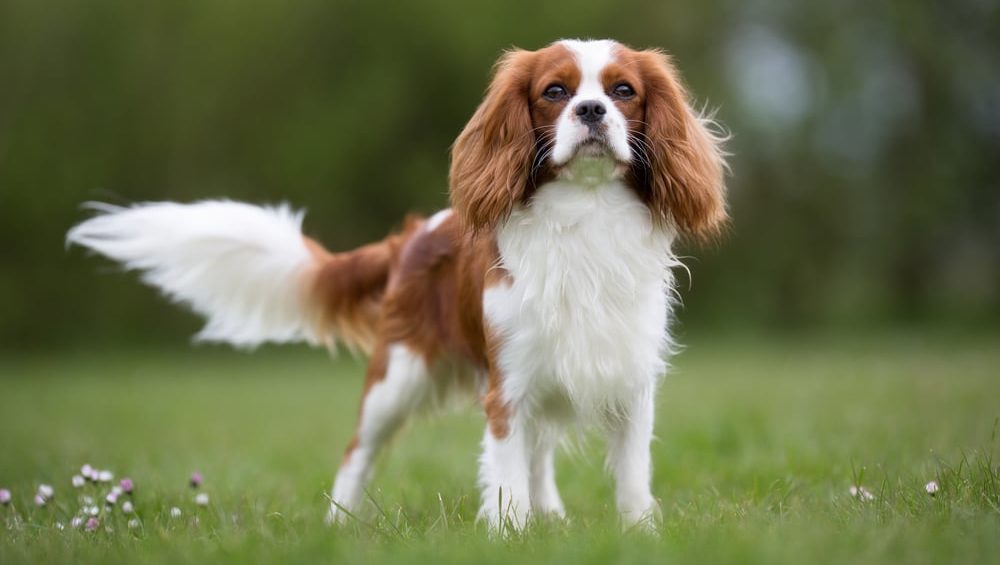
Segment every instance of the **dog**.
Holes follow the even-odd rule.
[[[334,348],[338,342],[369,356],[356,429],[335,479],[328,521],[341,522],[360,510],[376,456],[408,417],[458,390],[478,398],[487,418],[478,469],[482,500],[479,515],[492,529],[525,527],[534,516],[565,516],[554,471],[554,451],[569,429],[593,428],[608,436],[607,466],[616,481],[616,503],[623,527],[655,522],[660,510],[651,492],[651,456],[655,390],[674,346],[668,330],[675,295],[672,269],[680,264],[672,249],[679,237],[701,242],[716,237],[727,223],[724,137],[695,108],[670,58],[659,50],[636,50],[611,40],[560,40],[536,51],[510,50],[499,59],[485,97],[453,145],[449,178],[451,207],[426,218],[413,216],[387,238],[347,252],[332,252],[301,233],[303,214],[286,206],[264,207],[219,199],[186,204],[163,202],[121,207],[92,203],[98,213],[69,230],[67,239],[141,272],[144,281],[208,319],[197,338],[251,348],[265,342],[305,342]]]

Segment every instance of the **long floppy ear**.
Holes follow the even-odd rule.
[[[697,114],[690,105],[688,94],[668,56],[655,50],[637,52],[646,92],[645,127],[645,141],[648,145],[648,163],[643,176],[646,182],[648,205],[660,221],[671,221],[681,233],[702,241],[710,240],[720,232],[728,218],[725,206],[725,152],[721,146],[725,139],[708,128],[710,121]]]
[[[451,203],[464,227],[474,233],[493,229],[509,215],[514,205],[524,196],[535,146],[528,97],[534,52],[515,50],[504,54],[495,66],[494,76],[483,101],[453,145],[450,175],[450,191]]]

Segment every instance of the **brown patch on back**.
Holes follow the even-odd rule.
[[[399,343],[422,356],[429,368],[442,357],[463,359],[478,370],[487,369],[490,389],[499,391],[499,375],[488,368],[492,366],[482,314],[482,296],[484,285],[491,284],[505,277],[505,270],[495,267],[499,255],[493,238],[475,237],[463,231],[454,215],[444,220],[434,231],[429,231],[421,223],[418,229],[407,229],[389,270],[375,330],[377,338],[366,373],[359,416],[360,420],[365,398],[372,387],[386,377],[388,345]],[[491,422],[491,428],[501,432],[506,424],[506,408],[496,402],[483,399],[484,405]],[[355,435],[345,453],[345,461],[349,458],[358,441]]]
[[[492,238],[476,238],[464,233],[455,215],[445,219],[434,231],[421,230],[413,235],[401,252],[398,269],[391,278],[383,308],[383,318],[378,333],[389,343],[404,343],[410,348],[423,354],[429,365],[444,352],[480,366],[486,365],[485,340],[482,325],[482,291],[485,277],[497,254]]]
[[[305,287],[308,299],[317,304],[314,323],[318,334],[326,337],[328,346],[334,345],[334,336],[349,346],[370,354],[373,350],[381,304],[391,269],[398,259],[402,246],[422,224],[422,220],[416,217],[407,217],[402,233],[392,234],[380,241],[343,253],[330,253],[312,239],[305,238],[306,245],[317,260],[315,268],[306,274],[308,282]]]

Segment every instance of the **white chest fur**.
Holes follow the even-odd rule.
[[[517,208],[497,235],[502,264],[512,276],[512,284],[493,287],[484,295],[484,310],[488,323],[504,337],[498,360],[504,375],[504,393],[509,401],[539,405],[554,398],[567,400],[574,413],[618,411],[641,387],[652,386],[665,369],[664,357],[670,345],[667,325],[670,291],[673,281],[669,268],[677,262],[670,251],[671,235],[653,225],[648,211],[632,190],[618,181],[590,182],[557,181],[541,186],[528,206]]]

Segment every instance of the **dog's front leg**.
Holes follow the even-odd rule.
[[[531,502],[529,492],[531,434],[524,422],[512,417],[509,427],[499,429],[495,426],[488,426],[482,444],[483,449],[480,461],[480,485],[482,489],[482,497],[479,518],[485,520],[493,533],[502,534],[509,528],[519,531],[526,527],[531,511]]]
[[[652,439],[654,412],[654,388],[652,385],[640,391],[633,400],[625,417],[617,419],[610,424],[607,465],[616,480],[616,501],[623,528],[629,528],[639,525],[647,529],[655,529],[655,522],[659,517],[659,508],[650,490],[651,476],[650,444]]]

